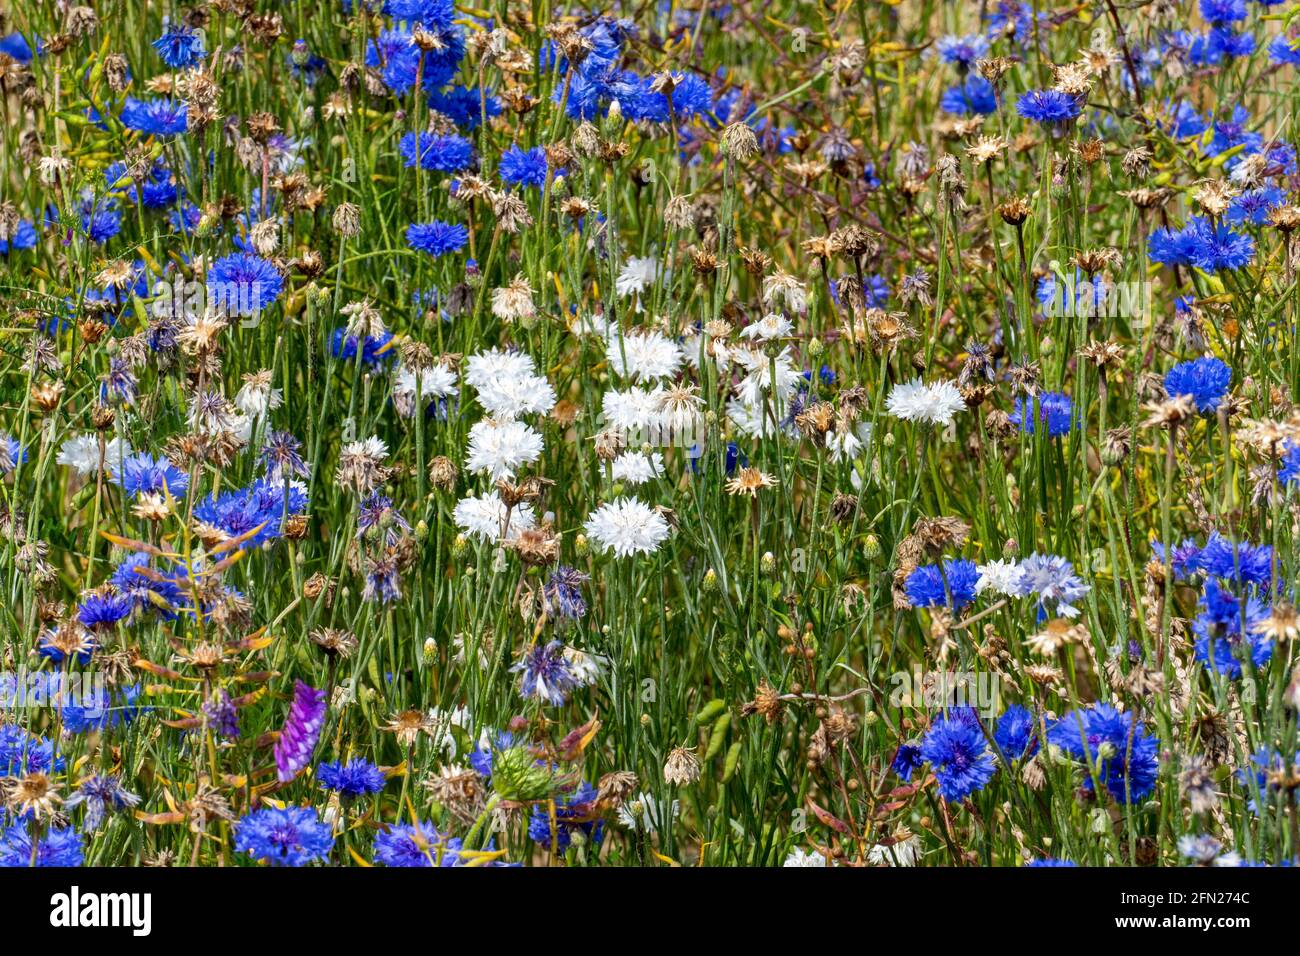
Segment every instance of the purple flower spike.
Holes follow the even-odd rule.
[[[321,733],[327,708],[324,691],[315,689],[296,679],[292,705],[274,749],[274,755],[280,782],[290,781],[309,763]]]

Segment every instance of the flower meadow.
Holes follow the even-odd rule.
[[[0,45],[0,866],[487,866],[1277,866],[1300,857],[1300,407],[1299,6],[1265,0],[716,3],[678,0],[588,6],[543,0],[212,0],[196,3],[7,3]]]

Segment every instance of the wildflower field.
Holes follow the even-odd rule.
[[[195,2],[9,0],[0,18],[0,866],[1277,866],[1300,856],[1300,497],[1300,166],[1300,7],[1267,0],[985,0],[556,3],[551,0],[211,0]]]

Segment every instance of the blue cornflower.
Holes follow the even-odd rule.
[[[63,757],[58,754],[52,741],[44,737],[30,733],[14,724],[0,724],[0,777],[10,777],[33,773],[56,773],[65,769],[66,763]],[[44,703],[44,700],[32,700],[31,703]],[[19,688],[11,688],[11,693]]]
[[[989,47],[988,39],[980,34],[961,36],[949,34],[939,38],[936,42],[935,48],[942,62],[954,65],[963,70],[968,69],[987,54]]]
[[[119,777],[113,774],[95,774],[81,781],[76,792],[64,802],[67,809],[81,805],[85,806],[84,826],[87,831],[95,831],[109,813],[135,807],[140,801],[140,797],[124,788]]]
[[[603,834],[603,823],[594,805],[599,791],[590,784],[583,781],[571,795],[554,801],[555,838],[556,848],[562,853],[569,846],[574,832],[581,832],[591,843],[599,843]],[[545,802],[533,803],[530,815],[528,834],[533,841],[548,849],[552,849],[552,835],[550,805]]]
[[[1192,623],[1192,630],[1197,636],[1194,649],[1196,658],[1212,672],[1236,680],[1242,677],[1244,653],[1249,653],[1255,668],[1263,667],[1272,658],[1273,641],[1259,630],[1266,615],[1264,605],[1252,595],[1243,600],[1213,579],[1206,583],[1199,605],[1200,612]]]
[[[226,533],[231,538],[242,538],[240,548],[245,549],[256,547],[265,542],[281,536],[283,523],[287,517],[305,512],[308,502],[306,493],[300,486],[290,485],[287,489],[283,483],[257,479],[245,488],[210,496],[197,504],[194,509],[194,518]]]
[[[246,814],[235,826],[235,849],[260,861],[282,866],[300,867],[314,860],[326,858],[334,843],[334,836],[329,825],[322,822],[313,808],[291,806],[283,809],[268,807]]]
[[[434,221],[426,224],[417,223],[411,224],[406,231],[406,238],[409,246],[417,250],[425,252],[435,257],[441,256],[447,253],[460,251],[468,240],[468,231],[464,225]]]
[[[1225,217],[1228,221],[1237,224],[1247,223],[1260,226],[1268,224],[1270,210],[1285,204],[1286,199],[1285,192],[1274,186],[1264,186],[1241,193],[1232,200]]]
[[[976,74],[971,74],[962,84],[952,87],[945,91],[940,100],[940,108],[946,112],[958,115],[979,114],[987,115],[997,111],[997,99],[995,89],[989,81]]]
[[[1204,548],[1198,551],[1191,563],[1192,569],[1204,572],[1209,577],[1220,578],[1232,582],[1258,586],[1262,590],[1267,590],[1272,574],[1273,550],[1269,545],[1253,545],[1248,542],[1234,542],[1214,532],[1210,535]]]
[[[1079,865],[1072,860],[1049,857],[1039,859],[1030,861],[1023,864],[1027,867],[1036,868],[1075,867]]]
[[[999,719],[994,734],[994,739],[1005,758],[1011,762],[1032,754],[1038,750],[1035,736],[1037,728],[1033,715],[1025,708],[1019,705],[1010,705]]]
[[[150,555],[143,553],[135,553],[124,559],[115,570],[110,580],[118,592],[128,597],[132,602],[134,608],[142,611],[152,609],[160,619],[169,620],[176,618],[175,608],[183,604],[185,599],[184,592],[172,579],[161,578],[152,567]]]
[[[1300,445],[1289,441],[1284,444],[1282,464],[1278,473],[1279,480],[1285,484],[1291,484],[1300,478]]]
[[[960,801],[987,785],[996,770],[995,759],[989,750],[985,736],[979,725],[979,716],[971,708],[960,708],[938,718],[933,722],[922,743],[920,751],[921,757],[929,763],[938,781],[940,794],[947,801]]]
[[[1172,553],[1169,557],[1169,563],[1176,581],[1184,581],[1199,570],[1198,561],[1201,548],[1192,539],[1186,539],[1181,544],[1174,546]],[[1152,540],[1151,545],[1153,556],[1158,563],[1162,565],[1166,564],[1166,553],[1165,546],[1160,542]]]
[[[188,476],[165,458],[155,458],[147,452],[139,452],[122,460],[120,472],[112,473],[112,480],[123,488],[124,492],[133,499],[145,494],[160,494],[165,491],[176,498],[184,496],[188,487]]]
[[[1067,276],[1063,282],[1059,275],[1052,273],[1039,279],[1036,291],[1036,299],[1047,314],[1067,316],[1085,315],[1095,317],[1104,315],[1108,297],[1112,288],[1102,276],[1089,277],[1076,267],[1072,282]]]
[[[33,51],[32,46],[22,34],[14,32],[0,38],[0,53],[10,57],[19,63],[26,64],[30,63],[33,58]],[[38,39],[35,44],[40,55],[44,55],[44,43]]]
[[[1300,65],[1300,45],[1295,38],[1285,35],[1275,37],[1269,47],[1270,60],[1275,63],[1293,65]]]
[[[345,764],[340,761],[321,763],[316,774],[322,788],[337,792],[345,798],[354,798],[380,792],[385,787],[385,776],[376,765],[364,759],[356,758]]]
[[[905,582],[905,590],[910,603],[915,607],[934,607],[951,605],[955,611],[974,601],[979,574],[975,563],[964,559],[944,559],[942,570],[938,564],[931,564],[918,567],[911,572]]]
[[[418,161],[421,169],[448,172],[454,172],[469,168],[474,150],[468,140],[456,135],[437,135],[423,131],[418,138]],[[417,164],[417,137],[415,133],[407,133],[400,139],[399,152],[408,168]]]
[[[1176,265],[1195,266],[1211,273],[1221,268],[1235,269],[1249,263],[1254,254],[1254,241],[1249,235],[1235,232],[1226,225],[1210,223],[1199,217],[1193,217],[1182,229],[1174,230],[1163,228],[1153,231],[1149,239],[1149,256],[1153,261],[1172,266]]]
[[[309,86],[313,85],[326,68],[328,61],[311,51],[305,40],[300,38],[295,40],[292,48],[286,56],[286,60],[293,75]]]
[[[1240,21],[1245,19],[1247,15],[1246,0],[1200,0],[1199,7],[1202,18],[1210,24],[1222,24]]]
[[[120,232],[122,220],[120,213],[113,207],[117,204],[111,199],[96,203],[83,203],[81,222],[82,231],[89,241],[96,244],[103,244]]]
[[[1054,614],[1074,618],[1080,611],[1073,605],[1088,593],[1090,587],[1074,573],[1073,565],[1064,557],[1040,554],[1035,552],[1021,562],[1017,590],[1021,597],[1037,595],[1040,612],[1046,613],[1048,601],[1054,604]]]
[[[1199,136],[1204,132],[1208,125],[1204,117],[1189,103],[1181,99],[1178,103],[1167,102],[1164,108],[1166,117],[1159,124],[1169,131],[1170,135],[1176,139],[1186,139]]]
[[[362,538],[373,529],[388,547],[394,547],[405,533],[411,530],[409,522],[399,513],[393,509],[393,502],[391,498],[378,492],[370,492],[359,504],[357,518],[357,537]]]
[[[429,107],[451,118],[457,126],[469,130],[476,129],[485,113],[489,119],[500,114],[501,110],[500,101],[488,91],[481,92],[479,87],[468,88],[462,85],[456,85],[444,90],[432,91],[429,100]]]
[[[588,575],[568,566],[560,565],[548,578],[542,589],[542,597],[547,613],[559,620],[579,620],[586,614],[587,606],[580,586],[590,579]]]
[[[394,557],[386,555],[377,559],[369,559],[366,564],[365,583],[361,596],[363,601],[369,602],[378,601],[382,603],[391,603],[400,599],[402,595],[399,561]]]
[[[261,459],[269,480],[279,482],[286,478],[310,476],[310,469],[301,456],[302,443],[290,432],[281,430],[269,433],[261,451]]]
[[[429,822],[422,821],[415,824],[391,824],[376,835],[374,842],[374,857],[376,862],[389,867],[455,867],[461,863],[460,853],[463,842],[458,838],[447,839]]]
[[[1081,103],[1077,97],[1052,89],[1046,90],[1032,90],[1025,93],[1018,99],[1016,106],[1018,114],[1025,119],[1044,124],[1063,124],[1079,116],[1082,111]]]
[[[121,121],[128,128],[147,134],[162,137],[185,133],[188,127],[188,106],[185,102],[166,98],[144,101],[128,96],[121,113]]]
[[[37,839],[34,854],[32,836],[27,824],[19,822],[0,833],[0,867],[29,867],[33,865],[40,867],[76,867],[82,864],[84,856],[84,841],[82,835],[71,827],[52,827]]]
[[[0,431],[0,475],[8,474],[20,463],[26,462],[29,456],[26,448],[22,447],[17,438]]]
[[[1140,721],[1134,726],[1133,712],[1121,713],[1109,704],[1097,703],[1084,710],[1070,711],[1048,731],[1048,741],[1075,758],[1087,761],[1092,767],[1098,779],[1116,801],[1141,800],[1153,791],[1158,771],[1158,739],[1148,734]],[[1084,779],[1084,788],[1091,792],[1093,785],[1091,772]]]
[[[676,84],[671,94],[672,112],[678,119],[710,113],[714,107],[714,101],[711,89],[706,81],[695,73],[675,75]]]
[[[89,592],[83,598],[78,609],[78,621],[83,627],[96,632],[110,629],[130,614],[134,604],[129,596],[117,594]]]
[[[395,20],[421,24],[429,28],[448,28],[454,23],[455,13],[453,0],[385,0],[383,6],[384,12]]]
[[[924,765],[925,761],[921,754],[921,748],[913,744],[906,743],[899,746],[891,763],[891,768],[904,782],[910,782],[915,771]]]
[[[566,647],[559,641],[551,641],[544,644],[539,641],[527,652],[521,660],[511,667],[511,671],[521,673],[520,694],[527,699],[534,699],[552,706],[562,706],[566,701],[570,692],[581,685],[573,673],[564,652]]]
[[[251,316],[274,303],[283,290],[284,280],[280,273],[270,261],[249,253],[235,253],[216,260],[209,268],[207,274],[208,298],[214,305],[236,315]]]
[[[140,709],[136,702],[140,692],[138,685],[131,685],[112,693],[105,687],[101,686],[88,691],[84,689],[73,703],[65,704],[62,709],[63,728],[66,732],[75,734],[96,731],[102,732],[132,722],[139,714]]]
[[[20,220],[15,231],[8,240],[0,239],[0,255],[8,256],[11,251],[29,250],[35,247],[39,238],[32,220]]]
[[[1235,231],[1223,223],[1212,223],[1194,216],[1189,251],[1190,264],[1210,273],[1223,269],[1237,269],[1248,265],[1254,257],[1255,249],[1254,239],[1249,235]]]
[[[394,337],[392,332],[386,331],[381,337],[365,336],[361,352],[362,362],[371,365],[378,365],[390,359],[396,354],[392,347]],[[358,351],[358,340],[356,336],[348,336],[345,327],[339,327],[333,332],[331,342],[331,351],[334,357],[347,361],[356,358]]]
[[[1168,371],[1164,380],[1165,391],[1170,397],[1187,396],[1192,397],[1198,412],[1209,415],[1217,410],[1230,385],[1232,375],[1230,367],[1219,358],[1209,357],[1179,363]]]
[[[183,25],[168,28],[152,45],[167,66],[173,69],[187,69],[202,60],[206,54],[202,33]]]
[[[1014,411],[1009,417],[1010,421],[1026,433],[1033,434],[1039,430],[1040,424],[1046,426],[1045,431],[1048,437],[1056,438],[1068,434],[1074,422],[1072,400],[1068,395],[1058,392],[1045,392],[1034,396],[1030,396],[1027,402],[1023,397],[1016,397]]]
[[[1277,787],[1270,782],[1270,777],[1280,771],[1293,770],[1300,765],[1300,752],[1294,756],[1288,768],[1286,759],[1281,753],[1269,747],[1257,749],[1249,758],[1246,766],[1236,770],[1235,775],[1248,795],[1248,807],[1252,813],[1258,814],[1262,806],[1266,806]]]
[[[494,755],[515,745],[516,741],[514,734],[509,731],[499,731],[486,735],[487,739],[468,755],[468,761],[471,767],[476,773],[485,778],[485,782],[490,782],[494,761]]]
[[[545,150],[539,146],[525,151],[516,145],[509,148],[501,156],[498,171],[503,181],[509,184],[541,188],[546,182],[548,167]]]

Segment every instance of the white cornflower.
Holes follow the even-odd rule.
[[[778,429],[771,416],[767,415],[762,406],[750,404],[733,398],[727,404],[727,414],[733,425],[745,436],[757,438],[770,437],[776,434]]]
[[[611,331],[611,324],[605,313],[586,313],[580,310],[569,319],[568,327],[571,333],[576,336],[588,335],[607,338]]]
[[[435,751],[442,751],[448,759],[455,759],[458,753],[458,747],[455,735],[452,732],[453,728],[468,732],[471,724],[471,716],[469,710],[462,706],[447,710],[434,706],[427,711],[427,721],[430,728],[429,736],[433,741],[431,745]]]
[[[669,524],[659,512],[635,498],[623,497],[602,505],[590,514],[585,525],[586,534],[603,550],[614,552],[617,557],[624,557],[635,553],[652,554],[669,535]]]
[[[788,347],[772,358],[760,351],[752,349],[738,350],[734,355],[736,362],[748,371],[736,388],[736,395],[745,404],[757,407],[762,405],[764,393],[774,393],[783,403],[794,395],[802,378],[802,371],[793,363],[792,354]]]
[[[615,289],[620,298],[644,292],[660,278],[661,270],[658,260],[651,257],[629,257],[615,282]]]
[[[394,393],[414,397],[417,393],[425,399],[446,398],[456,394],[457,384],[455,376],[447,366],[440,362],[436,362],[418,373],[404,367],[397,373],[393,386]]]
[[[446,365],[437,362],[418,373],[404,367],[399,370],[394,379],[392,388],[394,404],[399,414],[405,417],[414,416],[418,390],[419,401],[426,406],[432,402],[451,397],[457,393],[458,389],[455,375]]]
[[[598,655],[591,654],[570,646],[565,646],[563,654],[570,673],[578,683],[584,686],[593,686],[608,663],[608,658]]]
[[[784,860],[783,867],[811,868],[824,868],[828,866],[827,859],[824,854],[816,852],[808,852],[799,847],[794,847]]]
[[[675,375],[681,366],[684,357],[680,346],[662,333],[655,330],[638,330],[620,334],[614,330],[607,339],[606,357],[612,369],[621,376],[644,382]]]
[[[674,385],[660,392],[658,405],[662,418],[664,427],[668,430],[668,436],[674,441],[694,440],[703,426],[703,416],[704,400],[698,393],[697,387],[693,385]]]
[[[535,517],[531,505],[524,501],[509,511],[509,521],[507,526],[507,509],[497,490],[491,490],[481,497],[469,496],[459,501],[453,511],[453,519],[458,528],[470,536],[489,542],[513,540],[520,532],[535,527]]]
[[[471,471],[487,473],[493,481],[502,478],[513,478],[518,469],[537,460],[542,453],[543,443],[541,434],[526,424],[512,420],[503,421],[487,419],[475,424],[470,430],[469,445],[466,467]]]
[[[712,361],[719,372],[726,372],[730,367],[735,349],[721,338],[708,338],[705,352],[705,358]],[[683,333],[682,349],[687,360],[693,369],[699,370],[701,365],[701,334],[691,326]]]
[[[66,440],[62,445],[56,459],[57,463],[72,468],[82,477],[96,473],[100,467],[101,460],[98,436],[93,433],[85,433]],[[115,437],[106,441],[103,460],[108,470],[120,472],[122,460],[133,453],[130,445],[122,439]]]
[[[656,833],[662,828],[670,828],[680,812],[680,801],[673,800],[666,814],[663,806],[653,795],[642,792],[620,806],[618,813],[619,821],[624,827],[646,833]]]
[[[996,560],[977,568],[979,576],[976,585],[976,593],[981,594],[990,591],[1000,596],[1011,597],[1019,595],[1019,583],[1023,572],[1014,560]]]
[[[491,310],[494,316],[508,322],[533,316],[535,312],[532,289],[527,279],[520,273],[508,285],[496,288],[491,295]]]
[[[480,388],[477,397],[478,402],[492,415],[502,418],[512,418],[522,414],[533,413],[546,414],[556,404],[556,393],[546,378],[531,373],[516,377],[502,376]]]
[[[282,391],[272,386],[272,371],[263,370],[256,373],[245,375],[243,385],[236,394],[234,403],[239,410],[251,418],[263,417],[269,411],[280,407],[282,403]]]
[[[741,331],[740,335],[745,338],[768,341],[790,335],[793,330],[793,324],[783,315],[776,313],[769,313],[757,322],[751,324]]]
[[[804,284],[791,275],[779,271],[765,277],[763,281],[763,302],[771,308],[780,308],[783,304],[787,311],[798,313],[807,312],[807,292]]]
[[[469,357],[466,361],[465,383],[478,390],[488,387],[500,380],[516,378],[536,373],[533,360],[526,352],[493,348]]]
[[[336,469],[336,484],[353,489],[359,494],[364,494],[372,490],[389,477],[390,470],[383,464],[389,453],[384,441],[374,435],[362,441],[349,442],[341,449]]]
[[[951,423],[956,413],[965,409],[965,404],[955,384],[946,380],[928,384],[923,383],[919,377],[908,383],[894,385],[886,401],[886,409],[891,415],[904,420],[946,426]]]
[[[633,387],[623,392],[608,390],[602,398],[602,413],[606,425],[627,432],[648,431],[659,428],[664,422],[664,415],[661,409],[662,390],[658,388],[652,391],[637,387]]]
[[[612,468],[612,476],[615,481],[622,481],[630,485],[637,485],[652,481],[663,473],[664,463],[662,454],[655,452],[648,454],[641,452],[626,452],[613,461]]]
[[[873,865],[910,867],[915,865],[920,857],[919,841],[914,834],[887,846],[879,844],[873,845],[868,852],[868,860]]]
[[[856,458],[865,446],[852,429],[842,431],[835,429],[826,432],[825,443],[830,453],[831,460],[837,463],[843,460]]]

